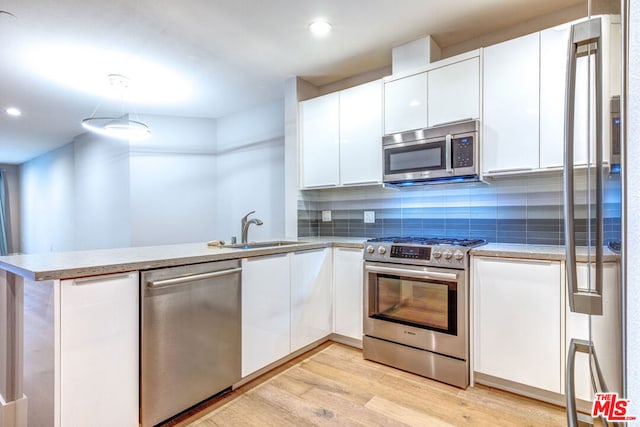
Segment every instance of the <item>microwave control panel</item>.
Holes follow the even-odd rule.
[[[458,138],[452,138],[452,168],[474,167],[474,144],[473,137],[469,136]]]

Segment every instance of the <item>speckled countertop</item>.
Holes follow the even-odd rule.
[[[205,243],[198,243],[69,252],[19,255],[0,257],[0,269],[6,270],[31,280],[45,280],[73,278],[183,265],[214,261],[243,258],[328,247],[337,247],[363,249],[365,238],[319,237],[300,238],[298,243],[285,246],[250,249],[235,249],[223,247],[210,247]],[[505,258],[556,260],[565,260],[565,250],[563,246],[490,243],[470,250],[472,255]],[[618,261],[620,256],[605,248],[604,253],[605,261]],[[578,248],[577,261],[586,261],[586,248]]]
[[[485,245],[477,247],[471,250],[470,255],[505,258],[536,259],[549,260],[566,260],[565,246],[549,245],[537,245],[517,244],[495,243],[490,243]],[[607,248],[603,248],[604,261],[617,261],[620,255],[613,252]],[[587,261],[587,247],[578,247],[576,253],[577,261]]]
[[[244,258],[279,253],[330,247],[362,248],[365,238],[300,238],[299,243],[285,246],[254,249],[235,249],[223,247],[210,247],[205,243],[198,243],[113,249],[37,254],[15,255],[0,257],[0,268],[31,280],[44,280],[73,278],[183,265],[214,261]]]

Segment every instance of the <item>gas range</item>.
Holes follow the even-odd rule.
[[[458,269],[466,269],[468,262],[468,251],[472,248],[485,244],[486,240],[476,239],[464,239],[417,237],[387,237],[367,240],[365,244],[364,260],[369,261],[443,267]]]

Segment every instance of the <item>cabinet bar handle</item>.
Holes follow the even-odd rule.
[[[349,183],[343,183],[343,186],[355,186],[362,185],[375,184],[379,184],[382,182],[378,180],[372,180],[370,181],[364,181]]]
[[[96,276],[85,277],[79,278],[73,280],[73,285],[77,286],[86,285],[96,282],[100,281],[101,282],[106,281],[117,280],[126,277],[128,277],[134,273],[130,271],[128,272],[118,273]]]
[[[530,167],[523,167],[521,168],[499,169],[487,171],[486,173],[490,174],[495,173],[500,173],[517,172],[530,171],[534,169]]]

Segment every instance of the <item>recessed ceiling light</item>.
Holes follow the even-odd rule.
[[[310,23],[308,27],[309,31],[313,34],[318,37],[322,37],[328,35],[331,31],[332,27],[330,23],[325,20],[317,19]]]
[[[21,112],[18,108],[12,107],[10,107],[5,110],[8,115],[16,117],[21,116],[22,113]]]

